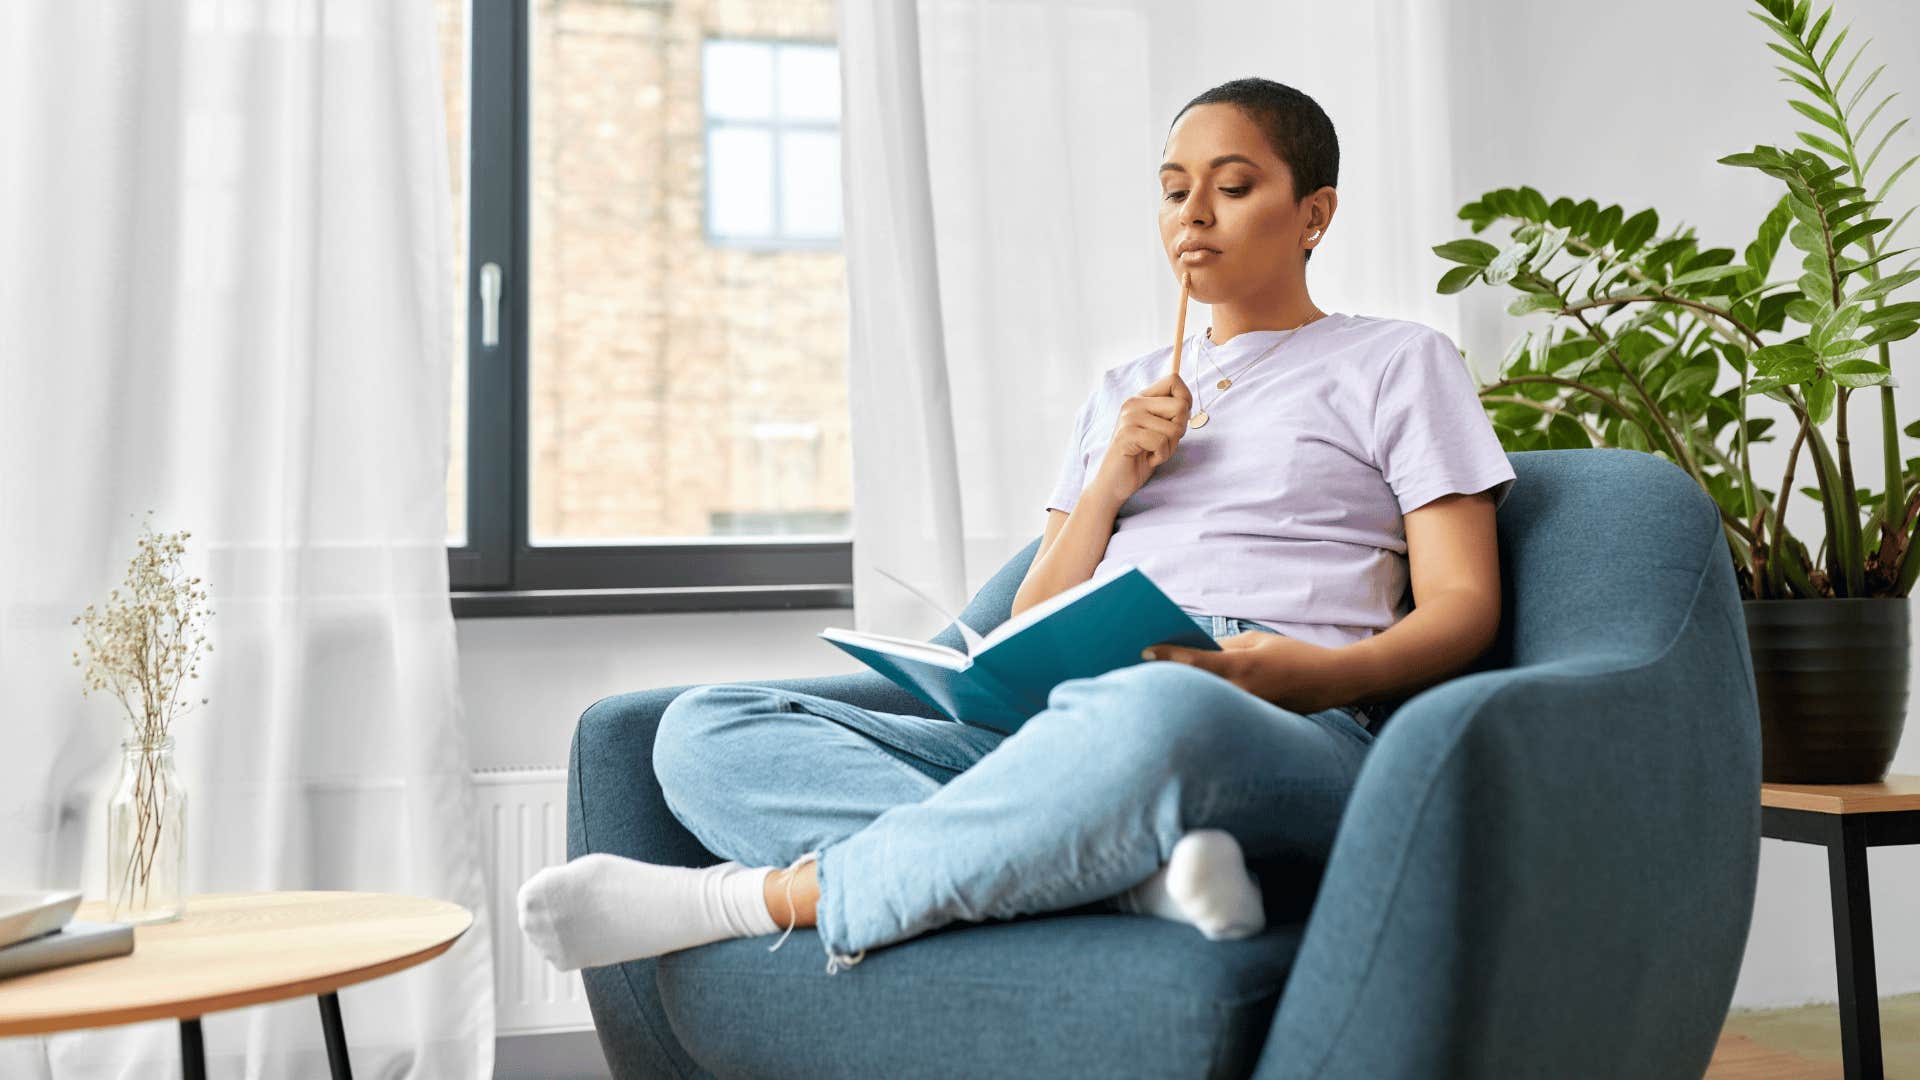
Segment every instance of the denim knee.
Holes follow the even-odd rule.
[[[1135,752],[1142,761],[1160,768],[1204,767],[1235,748],[1238,711],[1230,698],[1243,692],[1212,672],[1175,662],[1148,662],[1116,669],[1098,676],[1061,682],[1049,695],[1047,712],[1034,719],[1046,724],[1071,724],[1090,741],[1090,750],[1109,760]]]
[[[771,692],[763,688],[715,684],[692,687],[678,694],[661,713],[656,729],[651,756],[655,779],[669,808],[679,817],[683,803],[679,796],[699,792],[713,792],[724,780],[726,756],[715,747],[744,710],[749,711]]]

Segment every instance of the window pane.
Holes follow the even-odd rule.
[[[773,109],[773,66],[772,47],[768,44],[708,40],[704,46],[705,68],[703,74],[706,114],[711,118],[766,120],[771,118]]]
[[[792,120],[818,120],[837,121],[840,110],[840,87],[837,49],[824,46],[782,45],[778,58],[778,110],[782,118]]]
[[[784,235],[795,238],[837,238],[841,230],[841,203],[839,137],[836,133],[790,131],[782,133],[781,156],[782,183],[781,190],[782,226]]]
[[[435,0],[441,62],[452,196],[452,294],[450,308],[452,345],[450,453],[447,486],[448,547],[460,547],[466,545],[466,417],[467,363],[466,352],[467,170],[466,121],[468,97],[467,49],[469,25],[467,0]]]
[[[531,0],[529,524],[533,544],[664,542],[781,536],[847,538],[851,487],[845,378],[846,304],[842,255],[832,248],[761,249],[709,243],[709,214],[762,236],[772,228],[774,127],[737,120],[708,126],[703,95],[720,83],[734,96],[756,76],[771,111],[771,46],[687,48],[688,15],[678,7],[571,0]],[[835,23],[831,0],[709,11],[732,35],[767,39],[776,31],[812,41],[831,40]],[[810,162],[796,204],[818,219],[820,158],[838,158],[816,142],[797,151]],[[701,73],[692,60],[717,56],[731,74]]]
[[[746,128],[716,128],[709,133],[707,166],[711,171],[709,205],[711,230],[714,235],[728,237],[765,237],[773,231],[773,179],[772,138],[769,130]]]

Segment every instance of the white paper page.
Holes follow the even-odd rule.
[[[961,633],[966,652],[970,654],[978,652],[985,639],[974,629],[928,594],[900,578],[876,566],[874,570],[905,588],[954,623]]]
[[[858,631],[842,628],[826,628],[819,632],[821,637],[877,647],[884,645],[884,651],[917,659],[955,670],[963,670],[972,664],[969,656],[948,647],[922,640]]]

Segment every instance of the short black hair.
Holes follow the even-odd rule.
[[[1194,97],[1175,116],[1169,126],[1169,134],[1184,113],[1198,105],[1221,103],[1237,106],[1264,133],[1273,152],[1288,165],[1292,175],[1293,197],[1296,202],[1322,187],[1337,187],[1339,156],[1337,136],[1331,120],[1314,99],[1295,88],[1261,77],[1248,77],[1225,82]],[[1304,250],[1305,258],[1311,260],[1312,248]]]

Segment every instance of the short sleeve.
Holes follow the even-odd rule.
[[[1478,493],[1492,488],[1496,507],[1503,503],[1517,477],[1478,397],[1478,386],[1461,353],[1444,333],[1427,327],[1423,331],[1405,343],[1387,363],[1375,407],[1373,432],[1376,462],[1404,514],[1448,493]]]
[[[1046,508],[1071,512],[1086,483],[1086,457],[1085,446],[1099,392],[1097,387],[1083,402],[1075,418],[1074,431],[1060,466],[1055,485]]]

